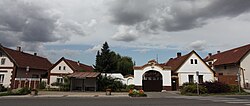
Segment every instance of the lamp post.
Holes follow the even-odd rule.
[[[241,92],[241,87],[240,83],[241,79],[240,76],[240,72],[238,72],[237,75],[237,79],[238,83],[239,93]]]
[[[28,76],[29,68],[31,67],[27,66],[26,69],[26,78],[25,83],[27,87],[28,84]]]
[[[199,95],[199,71],[196,71],[197,79],[197,95]]]

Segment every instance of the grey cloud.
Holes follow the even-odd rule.
[[[139,37],[139,33],[136,29],[135,31],[135,28],[131,28],[130,26],[119,26],[118,30],[119,31],[115,33],[112,37],[112,39],[119,41],[129,42],[137,40]]]
[[[128,25],[141,26],[136,30],[147,33],[149,32],[151,33],[155,33],[159,30],[167,31],[170,32],[174,31],[175,32],[184,30],[188,30],[201,27],[207,24],[208,20],[218,18],[233,18],[238,16],[244,13],[249,12],[250,8],[250,0],[211,0],[207,1],[203,0],[158,0],[155,1],[143,0],[134,1],[130,0],[118,0],[113,2],[110,8],[110,12],[113,17],[112,21],[116,24],[123,25]],[[149,23],[151,24],[145,24],[145,22]]]
[[[205,50],[207,46],[207,42],[203,40],[199,40],[195,41],[189,44],[188,47],[189,49],[198,50],[196,51],[201,51]]]
[[[57,14],[58,11],[56,11],[46,3],[38,1],[13,0],[2,0],[4,1],[0,1],[0,31],[3,33],[0,33],[1,40],[0,40],[3,44],[11,46],[21,45],[22,46],[26,46],[27,50],[37,50],[31,48],[39,48],[45,43],[49,42],[66,41],[70,39],[69,37],[73,35],[85,35],[83,30],[81,26],[81,24],[77,24],[77,22],[73,22],[67,23],[68,21],[64,19],[60,16],[62,14]],[[12,36],[14,39],[9,40]]]
[[[112,22],[114,22],[116,24],[132,25],[137,23],[140,22],[144,21],[150,18],[150,15],[154,8],[151,7],[153,7],[152,5],[154,4],[153,1],[149,0],[118,0],[111,3],[110,11],[113,18]]]

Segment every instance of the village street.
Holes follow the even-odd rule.
[[[119,93],[112,93],[112,95],[105,95],[105,92],[40,92],[40,95],[36,96],[27,95],[25,96],[12,96],[0,97],[0,106],[119,106],[156,106],[210,106],[236,106],[234,105],[241,106],[250,105],[250,96],[243,96],[245,95],[239,96],[184,96],[178,95],[178,92],[172,91],[169,92],[147,92],[145,93],[149,96],[147,97],[128,97],[127,93],[123,92]]]
[[[190,97],[184,96],[167,96],[169,97],[161,98],[139,98],[119,97],[120,98],[114,97],[35,97],[15,98],[16,97],[10,98],[0,98],[0,102],[1,106],[133,106],[184,106],[234,106],[236,105],[239,106],[249,105],[250,103],[250,96],[237,97],[198,97],[194,96]]]

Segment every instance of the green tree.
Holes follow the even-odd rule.
[[[118,63],[118,71],[123,75],[133,74],[133,63],[132,58],[125,56],[123,58],[122,56]]]
[[[132,74],[133,74],[133,63],[132,58],[125,56],[123,57],[117,53],[114,53],[116,52],[110,50],[107,42],[105,42],[102,47],[101,51],[98,51],[96,57],[96,64],[94,65],[95,69],[95,71],[103,73],[122,73],[123,75]]]

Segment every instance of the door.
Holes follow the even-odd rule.
[[[163,85],[162,77],[161,73],[160,73],[156,71],[150,70],[152,71],[149,71],[145,73],[144,72],[142,83],[142,87],[144,91],[148,91],[149,92],[153,91],[154,92],[158,92],[162,91],[162,83]]]

